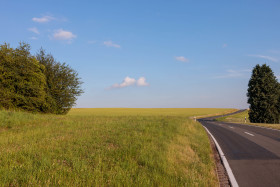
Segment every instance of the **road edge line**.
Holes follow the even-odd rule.
[[[228,162],[221,148],[218,143],[214,137],[210,132],[205,126],[203,126],[209,135],[210,135],[214,142],[217,148],[223,164],[225,168],[228,175],[229,179],[230,182],[232,187],[239,187],[239,186],[230,167]]]

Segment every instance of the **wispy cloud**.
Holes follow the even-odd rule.
[[[275,58],[270,56],[260,55],[256,54],[258,55],[249,55],[247,56],[253,57],[260,58],[275,62],[278,62],[278,59]]]
[[[53,34],[52,38],[56,40],[65,40],[70,41],[75,38],[78,37],[72,33],[72,32],[61,29],[57,29],[59,30],[55,30]]]
[[[93,40],[91,40],[86,43],[91,44],[95,44],[97,42]]]
[[[146,78],[144,77],[140,77],[137,81],[137,86],[148,86],[150,85],[146,82]]]
[[[113,41],[104,41],[103,44],[108,47],[121,48],[121,46],[112,42]]]
[[[175,59],[178,61],[184,62],[188,62],[190,60],[188,59],[183,56],[175,56]]]
[[[129,76],[125,77],[125,78],[122,83],[116,83],[112,85],[112,86],[108,88],[109,90],[112,89],[119,88],[123,88],[131,86],[148,86],[150,85],[146,82],[146,78],[145,77],[141,77],[137,80],[134,78],[128,77]]]
[[[37,40],[39,38],[33,36],[33,37],[28,38],[32,40]]]
[[[53,20],[55,20],[55,18],[51,16],[44,16],[42,17],[38,17],[40,18],[36,17],[32,18],[32,21],[39,23],[45,23],[49,22]]]
[[[40,34],[39,30],[35,27],[31,27],[33,28],[28,28],[28,30],[36,34]]]
[[[246,76],[252,71],[248,69],[242,70],[234,70],[230,69],[229,71],[228,69],[224,75],[217,76],[213,77],[217,79],[224,78],[241,78]]]

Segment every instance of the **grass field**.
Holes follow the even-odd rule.
[[[233,111],[229,109],[124,109],[72,109],[69,114],[64,116],[35,114],[20,112],[0,111],[0,186],[27,186],[31,185],[58,186],[147,186],[217,186],[218,182],[215,172],[215,168],[207,135],[200,124],[190,119],[191,116],[198,116],[212,114],[220,114]]]
[[[280,129],[280,124],[272,124],[256,123],[250,123],[249,119],[248,110],[245,111],[234,115],[232,115],[216,119],[219,121],[231,122],[236,123],[240,123],[245,124],[245,116],[246,118],[246,124],[251,125],[260,126],[270,128],[276,129]]]

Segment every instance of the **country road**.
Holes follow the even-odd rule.
[[[231,123],[220,122],[213,120],[218,117],[212,117],[197,120],[209,130],[215,138],[223,151],[239,186],[253,187],[262,186],[280,186],[280,131],[253,126]]]

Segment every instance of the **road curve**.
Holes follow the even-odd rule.
[[[267,186],[271,187],[275,186],[280,187],[280,131],[278,130],[268,129],[255,126],[215,121],[214,119],[222,116],[218,116],[216,117],[210,117],[197,120],[210,131],[217,141],[221,148],[230,166],[239,186],[254,187],[263,186]]]

